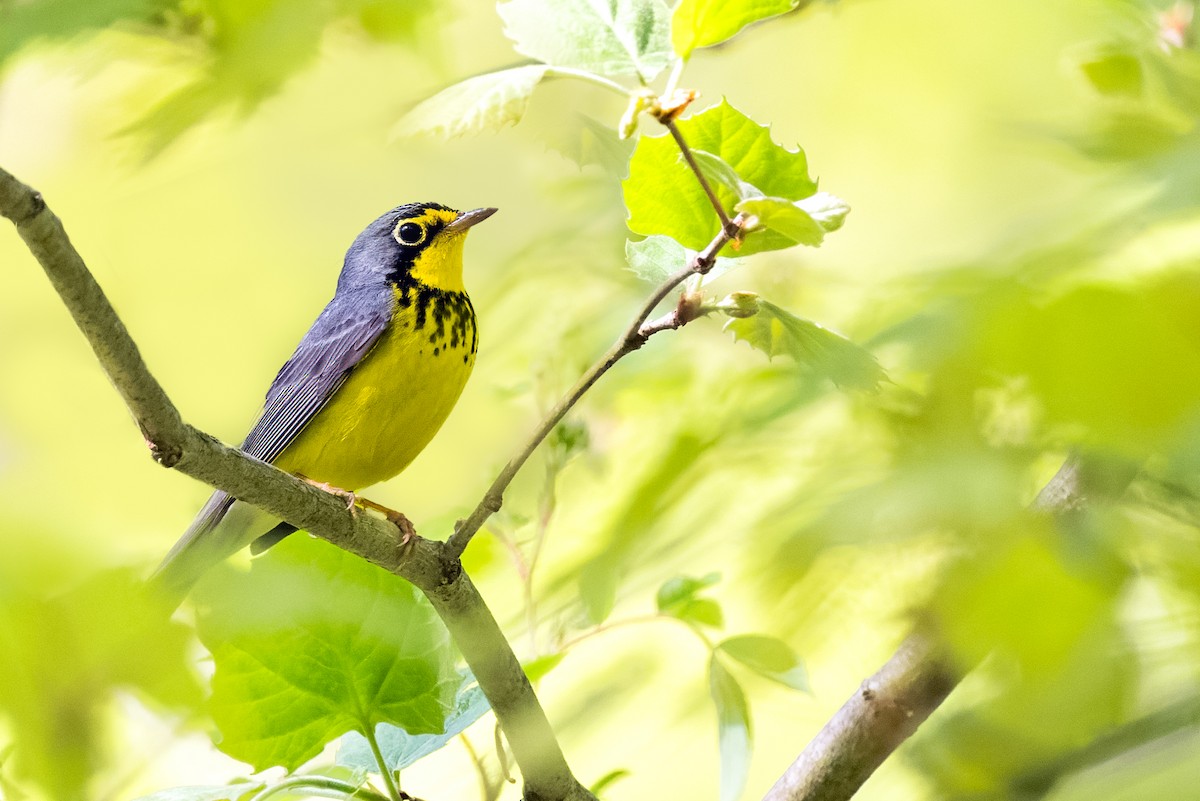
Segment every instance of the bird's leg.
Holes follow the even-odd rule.
[[[303,475],[304,474],[296,474],[298,478],[315,487],[345,500],[347,504],[347,509],[352,514],[356,513],[356,506],[363,505],[360,500],[354,492],[335,487],[327,482],[320,482]]]
[[[295,474],[307,483],[317,488],[339,497],[346,499],[349,511],[353,514],[357,513],[357,508],[371,509],[381,513],[385,518],[399,529],[401,533],[401,547],[406,546],[416,534],[414,525],[404,514],[383,505],[357,495],[353,492],[336,487],[326,482],[319,482],[301,474]]]
[[[415,528],[412,522],[402,513],[367,499],[359,497],[356,502],[362,507],[372,509],[383,514],[387,520],[397,527],[401,533],[401,546],[407,545],[416,534]]]

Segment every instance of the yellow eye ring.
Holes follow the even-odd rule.
[[[393,236],[399,244],[410,247],[420,245],[426,238],[427,232],[425,227],[417,223],[402,220],[398,223],[393,232]]]

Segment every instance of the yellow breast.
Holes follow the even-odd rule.
[[[396,306],[390,327],[326,405],[274,462],[282,469],[347,490],[357,490],[395,476],[411,462],[436,434],[455,404],[471,372],[477,348],[476,317],[466,294],[422,286],[396,291]]]

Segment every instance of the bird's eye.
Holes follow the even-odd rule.
[[[414,246],[419,244],[426,238],[426,231],[424,227],[416,223],[406,222],[397,226],[394,232],[394,236],[400,244],[408,246]]]

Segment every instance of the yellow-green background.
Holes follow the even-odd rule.
[[[317,60],[250,113],[218,112],[149,159],[144,131],[122,132],[168,90],[195,75],[199,56],[153,37],[119,29],[68,42],[30,46],[0,72],[0,164],[44,193],[142,349],[146,361],[189,421],[231,443],[243,435],[274,372],[331,292],[344,249],[366,221],[399,202],[434,200],[460,208],[497,205],[500,213],[469,237],[466,278],[481,320],[481,351],[475,375],[442,433],[406,473],[368,495],[404,511],[431,537],[468,509],[538,415],[619,330],[647,288],[623,268],[624,217],[616,176],[595,167],[581,168],[554,150],[556,120],[579,109],[615,125],[621,103],[596,89],[559,82],[538,89],[527,121],[502,133],[448,141],[392,141],[388,131],[409,105],[450,82],[516,61],[490,3],[439,3],[416,48],[370,42],[346,25],[326,30]],[[754,291],[860,340],[918,310],[920,277],[953,264],[989,269],[1028,249],[1075,244],[1149,195],[1154,182],[1139,172],[1088,160],[1065,140],[1090,122],[1098,101],[1071,58],[1080,47],[1154,20],[1150,10],[1084,2],[867,0],[823,5],[751,29],[724,48],[697,52],[683,79],[708,104],[724,96],[788,145],[802,144],[822,188],[848,200],[854,212],[822,248],[766,254],[716,287]],[[713,321],[663,335],[613,371],[580,407],[593,445],[564,472],[541,581],[547,616],[573,608],[572,569],[643,524],[646,543],[623,542],[632,555],[615,618],[652,611],[654,587],[675,573],[720,570],[729,631],[768,631],[791,642],[811,672],[811,698],[748,679],[757,745],[747,797],[760,796],[820,725],[895,647],[944,552],[932,543],[880,536],[819,549],[804,563],[774,565],[775,578],[792,570],[799,583],[784,591],[759,579],[786,531],[772,529],[771,512],[790,497],[817,507],[870,478],[884,461],[878,431],[853,423],[866,399],[830,394],[778,421],[758,422],[743,415],[780,387],[762,355],[730,340]],[[132,422],[41,273],[12,230],[0,238],[0,571],[56,593],[106,565],[152,566],[186,526],[208,489],[152,464]],[[612,788],[611,798],[716,797],[716,732],[699,644],[680,629],[658,622],[593,637],[543,682],[541,695],[573,766],[586,783],[617,767],[633,773]],[[128,696],[111,701],[108,762],[93,786],[97,798],[124,798],[175,784],[219,783],[243,769],[215,752],[202,730],[187,729]],[[1119,284],[1200,251],[1195,222],[1186,215],[1155,223],[1091,269]],[[531,656],[520,620],[520,586],[494,539],[482,534],[470,555],[483,589],[523,656]],[[463,751],[454,745],[405,774],[406,789],[428,799],[473,797],[476,784]],[[1149,590],[1134,610],[1153,620],[1185,687],[1195,681],[1191,613]],[[869,799],[932,798],[922,771],[899,759],[888,763],[862,794]],[[899,386],[921,390],[926,377],[902,349],[877,352]],[[670,451],[678,459],[660,478],[663,500],[626,500]],[[542,467],[530,464],[510,508],[528,514]],[[1054,471],[1060,451],[1024,478],[1026,500]],[[1110,799],[1145,796],[1084,781],[1079,792]],[[951,703],[968,704],[993,691],[983,683],[965,685]],[[482,749],[492,737],[486,723],[470,733]]]

